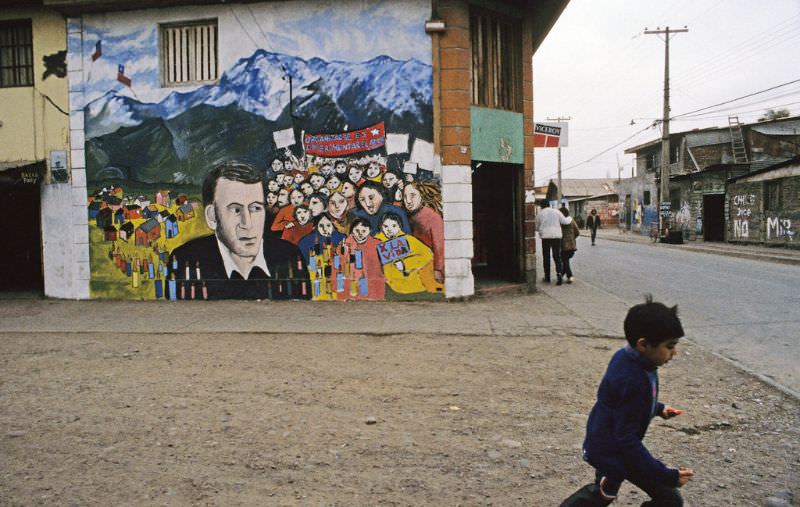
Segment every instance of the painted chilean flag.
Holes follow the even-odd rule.
[[[124,65],[120,64],[118,67],[118,71],[117,78],[118,81],[126,86],[131,87],[131,79],[124,75]]]
[[[386,139],[384,121],[366,128],[354,131],[324,134],[304,134],[303,141],[305,153],[327,157],[337,157],[349,154],[373,150],[384,146]]]

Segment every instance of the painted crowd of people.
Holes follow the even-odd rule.
[[[330,159],[319,157],[302,160],[287,153],[286,157],[274,159],[264,175],[267,211],[266,230],[271,234],[297,246],[308,269],[313,299],[381,299],[396,294],[442,293],[444,279],[444,226],[442,216],[441,189],[436,179],[420,180],[413,175],[387,168],[386,159],[381,156]]]

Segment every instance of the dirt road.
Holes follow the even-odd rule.
[[[118,334],[101,333],[5,333],[0,338],[0,358],[0,505],[342,505],[554,505],[591,477],[591,469],[578,458],[585,420],[605,365],[622,340],[565,337],[335,336],[236,334]],[[768,496],[800,496],[800,403],[763,384],[688,342],[674,362],[661,370],[662,399],[686,411],[673,421],[654,421],[645,443],[668,464],[695,467],[697,477],[683,489],[688,504],[696,506],[760,506]],[[644,498],[625,485],[618,505],[638,505]]]

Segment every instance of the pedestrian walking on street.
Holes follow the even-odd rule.
[[[597,214],[596,209],[592,209],[590,214],[587,218],[586,223],[586,229],[591,231],[591,243],[593,247],[596,242],[596,238],[597,230],[600,226],[600,218]]]
[[[651,420],[656,415],[666,419],[681,415],[682,411],[658,402],[658,383],[657,368],[667,363],[675,356],[677,343],[684,332],[675,307],[669,308],[647,296],[646,303],[631,307],[624,321],[624,330],[628,345],[616,352],[610,362],[598,389],[596,402],[589,415],[583,449],[583,458],[596,470],[594,482],[581,488],[561,504],[561,507],[576,507],[605,506],[613,502],[623,481],[628,480],[648,494],[652,498],[642,506],[679,507],[684,505],[679,489],[693,477],[694,471],[687,467],[670,468],[652,456],[642,441]]]
[[[536,217],[536,229],[541,239],[542,248],[544,279],[544,283],[550,283],[550,259],[551,255],[555,264],[557,279],[557,285],[562,285],[563,269],[561,254],[561,246],[562,234],[561,225],[567,225],[572,223],[572,218],[563,215],[556,210],[550,207],[548,201],[542,200],[540,203],[541,209]]]
[[[566,283],[572,283],[573,279],[573,273],[571,267],[570,260],[574,255],[577,249],[577,238],[580,234],[580,230],[574,220],[570,224],[561,226],[562,232],[562,237],[561,254],[564,274]],[[569,217],[569,212],[567,208],[563,206],[559,210],[565,217]]]

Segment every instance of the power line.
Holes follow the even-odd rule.
[[[642,133],[656,126],[657,122],[654,121],[653,123],[638,131],[626,138],[583,161],[568,167],[562,170],[562,174],[572,169],[593,161],[617,147],[627,142]],[[559,174],[556,172],[544,177],[544,179],[548,179]]]
[[[232,5],[229,5],[230,12],[232,13],[235,19],[243,31],[247,36],[253,44],[257,51],[260,47],[248,30],[246,29],[238,15],[235,11]]]
[[[795,80],[791,81],[762,90],[755,92],[733,99],[695,110],[685,113],[678,115],[673,116],[670,118],[677,118],[687,116],[698,112],[703,111],[726,104],[738,101],[745,98],[751,97],[757,95],[792,84],[800,82],[800,78]]]
[[[266,34],[258,20],[254,14],[249,4],[246,5],[248,11],[266,42],[267,46],[271,52],[274,52],[270,39]]]
[[[734,111],[739,110],[744,107],[754,106],[758,104],[764,104],[779,99],[796,96],[800,94],[800,90],[790,92],[749,102],[721,108],[719,109],[714,109],[701,113],[690,114],[676,119],[696,118],[700,118],[717,113],[721,113],[727,111]]]

